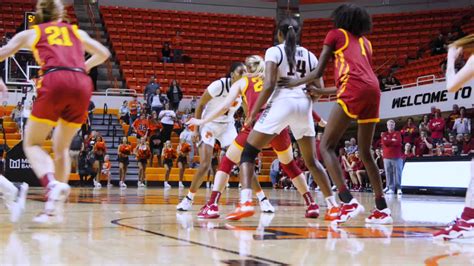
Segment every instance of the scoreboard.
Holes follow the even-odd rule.
[[[24,19],[24,30],[26,30],[30,28],[30,27],[34,25],[35,21],[35,13],[33,12],[25,12]]]

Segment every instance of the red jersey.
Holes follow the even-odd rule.
[[[55,67],[65,67],[86,69],[84,56],[85,52],[78,30],[77,25],[72,25],[62,22],[49,22],[33,26],[32,29],[34,29],[36,33],[36,38],[32,46],[32,49],[35,59],[41,68],[40,75],[46,70]]]
[[[347,31],[341,28],[329,31],[323,43],[334,50],[335,64],[334,74],[336,85],[339,90],[338,95],[342,93],[346,89],[346,85],[351,84],[350,89],[363,89],[370,88],[379,90],[379,82],[372,68],[372,46],[369,40],[363,36],[358,37]]]
[[[190,151],[191,153],[191,146],[187,143],[183,143],[181,144],[180,145],[179,150],[182,155],[187,155]]]
[[[259,96],[259,93],[262,91],[263,87],[263,81],[261,77],[249,77],[245,76],[243,77],[246,81],[246,85],[242,92],[243,99],[248,109],[248,113],[252,112],[253,108],[255,105]]]
[[[104,141],[97,141],[94,147],[95,152],[99,154],[102,154],[106,152],[106,145]]]
[[[150,157],[151,153],[150,149],[147,144],[142,146],[138,146],[137,149],[137,158],[140,159],[148,159]]]
[[[442,139],[444,134],[445,124],[445,120],[442,118],[434,118],[430,120],[428,126],[431,132],[431,138],[436,139]]]
[[[397,159],[402,157],[402,138],[400,133],[399,131],[387,132],[389,131],[385,132],[382,132],[381,136],[382,142],[383,151],[383,155],[385,159]]]
[[[167,159],[175,159],[177,158],[176,151],[172,148],[165,148],[163,154],[164,158]]]
[[[142,119],[138,118],[140,119],[135,120],[132,126],[136,131],[136,133],[140,136],[145,136],[150,126],[149,124],[149,120],[147,119]]]
[[[119,152],[124,155],[130,155],[131,153],[132,148],[131,145],[127,144],[122,144],[120,145],[119,146]]]

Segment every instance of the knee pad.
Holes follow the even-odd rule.
[[[293,179],[300,175],[302,173],[301,169],[297,166],[295,161],[293,160],[288,164],[281,164],[282,168],[283,171],[287,174],[290,179]]]
[[[241,156],[241,160],[240,163],[255,163],[255,159],[260,151],[260,150],[254,147],[248,143],[246,143],[243,151]]]
[[[223,156],[219,165],[219,166],[218,170],[223,172],[227,174],[231,174],[230,173],[232,169],[235,164],[235,163],[230,160],[227,156]]]

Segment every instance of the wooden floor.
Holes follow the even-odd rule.
[[[73,189],[66,210],[66,222],[60,226],[47,228],[35,225],[30,220],[43,208],[41,190],[31,189],[26,213],[18,225],[9,224],[5,208],[0,209],[0,265],[11,264],[23,265],[34,264],[48,265],[55,264],[103,264],[206,265],[263,265],[286,264],[309,265],[381,265],[385,264],[400,265],[474,265],[474,241],[438,242],[430,238],[432,233],[458,215],[463,207],[463,199],[458,197],[423,196],[405,195],[400,199],[393,197],[388,198],[395,221],[393,226],[366,227],[363,221],[367,214],[339,228],[334,228],[321,219],[305,219],[303,201],[296,191],[266,190],[267,195],[276,208],[276,214],[257,214],[253,217],[239,222],[228,222],[222,219],[202,221],[197,219],[196,212],[210,195],[210,190],[202,189],[196,198],[193,212],[177,213],[174,207],[187,191],[174,189],[166,191],[156,188],[138,190],[134,187],[121,192],[117,188],[97,190],[89,189]],[[221,200],[221,213],[225,214],[232,210],[238,196],[238,188],[226,190]],[[370,193],[355,193],[356,197],[369,209],[374,205]],[[317,193],[318,202],[322,202],[321,194]]]

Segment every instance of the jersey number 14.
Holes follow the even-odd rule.
[[[300,76],[301,78],[305,76],[306,72],[306,61],[300,60],[298,60],[296,64],[296,72],[300,73]],[[289,76],[293,76],[296,74],[293,71],[293,69],[289,69],[291,70],[286,74]]]

